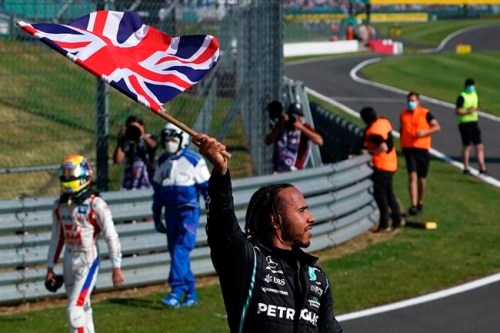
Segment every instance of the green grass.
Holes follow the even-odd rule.
[[[500,271],[500,247],[497,239],[500,229],[496,216],[499,190],[485,184],[472,177],[465,177],[456,169],[438,160],[432,160],[423,219],[438,222],[438,230],[426,231],[407,228],[397,235],[380,239],[368,238],[366,248],[333,260],[324,260],[335,255],[337,248],[322,252],[322,266],[328,274],[333,284],[336,300],[336,313],[340,314],[400,300],[431,292]],[[94,303],[95,324],[99,332],[216,332],[227,331],[219,285],[199,288],[200,305],[195,308],[176,311],[164,309],[159,301],[165,293],[140,294],[127,298],[110,298]],[[58,307],[21,314],[0,316],[0,326],[9,332],[16,333],[38,331],[65,331],[64,307]],[[403,159],[400,158],[400,169],[395,176],[395,190],[403,205],[408,208],[408,198]],[[346,116],[349,120],[360,125],[359,119]],[[114,324],[110,327],[106,325],[116,315]],[[339,109],[331,111],[340,113]]]
[[[500,96],[498,92],[500,88],[500,52],[479,52],[464,55],[452,54],[426,55],[414,55],[388,58],[377,64],[365,67],[361,73],[368,78],[382,83],[409,91],[413,90],[425,95],[454,104],[458,95],[463,88],[463,84],[466,78],[471,77],[475,78],[480,100],[480,104],[482,111],[500,116]]]
[[[4,125],[0,134],[0,168],[14,168],[22,166],[33,166],[58,165],[66,155],[78,153],[95,159],[95,145],[96,104],[95,95],[97,79],[90,74],[41,44],[24,43],[10,40],[0,40],[0,74],[4,79],[0,80],[0,118]],[[108,156],[111,160],[116,143],[117,134],[129,115],[134,114],[143,119],[149,133],[158,135],[165,122],[156,115],[112,88],[108,88],[109,100],[109,125]],[[58,195],[59,187],[56,172],[51,170],[23,174],[22,183],[18,173],[4,173],[0,175],[0,199],[12,199],[21,195],[38,196]],[[201,84],[191,90],[180,95],[168,103],[168,113],[189,125],[193,125],[205,98],[197,91],[203,89]],[[230,128],[226,142],[229,148],[234,148],[235,159],[242,162],[234,165],[235,177],[249,176],[252,172],[252,165],[245,147],[245,138],[240,135],[241,125],[238,118]],[[213,124],[221,124],[231,102],[226,98],[217,98],[213,120]],[[108,189],[118,191],[122,165],[110,165]],[[219,129],[214,126],[209,133],[214,134]],[[161,147],[157,153],[162,154]]]
[[[336,312],[340,314],[400,300],[434,291],[500,271],[500,249],[497,236],[500,232],[500,225],[497,218],[499,190],[485,184],[472,177],[465,177],[456,169],[440,161],[432,160],[428,182],[424,219],[438,222],[438,230],[426,231],[407,228],[397,235],[375,242],[364,249],[333,260],[323,260],[321,264],[332,281],[336,299]],[[94,302],[95,323],[99,332],[227,332],[224,316],[224,309],[219,287],[216,285],[199,289],[200,305],[195,308],[176,311],[164,309],[159,302],[164,293],[140,295],[124,299],[111,297],[106,300]],[[54,308],[13,315],[0,316],[0,326],[3,331],[15,333],[61,331],[65,330],[64,307]],[[404,206],[408,205],[404,167],[402,160],[395,179],[395,189]],[[336,253],[336,248],[321,254],[324,258]],[[113,324],[108,326],[113,317]]]
[[[409,44],[405,46],[405,50],[414,50],[437,47],[444,38],[454,32],[467,28],[486,25],[500,22],[497,20],[444,20],[440,21],[418,22],[390,23],[379,23],[373,24],[379,37],[389,37]],[[392,34],[394,27],[401,34],[397,35]]]
[[[407,298],[437,290],[500,271],[498,263],[500,256],[497,237],[500,227],[496,222],[497,200],[500,191],[474,179],[464,177],[460,171],[440,161],[431,161],[431,168],[428,179],[428,189],[426,193],[424,220],[437,221],[438,229],[434,231],[427,231],[408,229],[390,241],[372,246],[368,249],[324,264],[331,272],[336,285],[338,305],[341,311],[343,306],[350,310],[364,308],[367,301],[371,305],[378,305]],[[395,180],[395,191],[405,207],[409,204],[407,189],[406,173],[400,157],[400,167]]]
[[[213,333],[227,331],[225,313],[218,286],[204,287],[200,297],[200,305],[191,309],[168,310],[158,301],[164,294],[151,294],[144,297],[122,298],[112,298],[105,301],[95,303],[93,306],[94,320],[96,331],[114,333],[118,332],[171,333],[179,332],[194,333],[202,332]],[[52,308],[47,310],[34,311],[24,314],[13,316],[0,316],[0,327],[3,332],[66,332],[67,328],[64,308]]]

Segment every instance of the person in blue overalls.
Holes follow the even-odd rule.
[[[195,279],[190,266],[190,252],[194,249],[195,245],[200,213],[200,194],[207,201],[207,190],[210,174],[205,161],[198,153],[188,148],[190,138],[187,134],[174,125],[168,123],[161,132],[161,143],[166,151],[159,157],[156,171],[153,178],[153,202],[152,206],[155,228],[158,232],[167,234],[168,249],[171,257],[170,266],[170,272],[168,280],[171,291],[161,302],[169,308],[177,308],[181,306],[192,306],[198,303],[195,287]],[[165,224],[162,220],[162,212],[164,208]]]

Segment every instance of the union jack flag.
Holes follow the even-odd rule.
[[[50,23],[39,23],[31,24],[21,21],[16,22],[18,26],[38,39],[129,97],[155,112],[161,111],[161,106],[198,82],[215,66],[219,53],[218,41],[215,37],[208,35],[197,35],[172,37],[150,26],[145,25],[136,12],[97,11],[76,19],[67,25]]]

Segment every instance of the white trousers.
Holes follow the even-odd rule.
[[[89,262],[88,258],[82,254],[78,255],[73,253],[68,249],[65,254],[64,259],[64,280],[67,296],[67,317],[70,333],[95,333],[93,320],[90,296],[94,288],[99,268],[99,258],[97,257],[93,260]]]

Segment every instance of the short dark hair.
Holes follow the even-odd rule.
[[[134,115],[130,115],[126,120],[125,125],[127,126],[134,122],[136,122],[142,125],[144,125],[143,120],[138,117]]]
[[[465,80],[465,84],[463,85],[467,86],[471,86],[476,84],[475,83],[474,79],[470,78],[468,78]]]
[[[420,96],[419,93],[418,93],[414,91],[410,91],[407,95],[407,99],[411,97],[412,96],[416,96],[418,100],[419,98],[420,100]]]
[[[277,216],[280,203],[277,199],[280,191],[286,188],[294,187],[293,185],[286,183],[278,184],[269,185],[259,188],[252,196],[248,205],[245,220],[245,231],[250,238],[261,241],[265,241],[269,234],[269,230],[272,228],[270,221],[271,216]]]
[[[365,123],[370,124],[374,122],[377,118],[377,114],[374,108],[367,106],[369,107],[364,107],[360,110],[360,114],[361,118]]]

